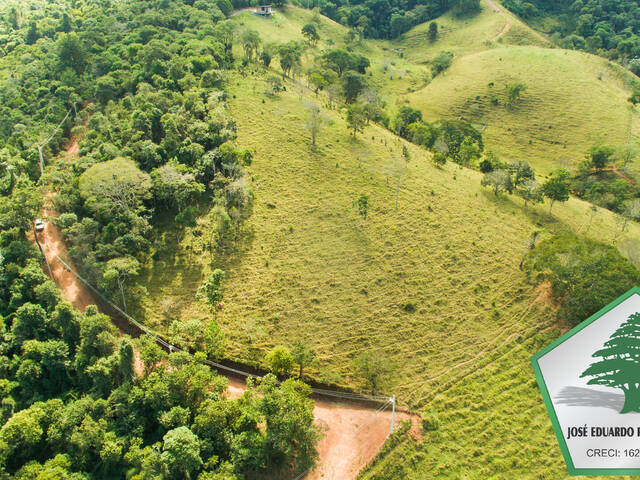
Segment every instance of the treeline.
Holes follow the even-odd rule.
[[[443,165],[449,160],[464,166],[472,168],[478,168],[478,162],[482,156],[484,146],[481,133],[467,121],[461,119],[453,120],[442,120],[432,123],[424,121],[421,112],[408,106],[402,106],[395,116],[392,127],[394,132],[404,138],[433,152],[434,162],[439,165]]]
[[[320,13],[346,26],[353,28],[356,33],[364,37],[377,38],[394,38],[409,30],[414,26],[436,18],[450,10],[456,15],[463,16],[477,13],[481,9],[479,0],[413,0],[408,2],[396,0],[370,0],[350,2],[343,0],[324,0],[319,3]],[[306,6],[303,2],[299,2],[302,6]]]
[[[551,38],[563,48],[585,50],[621,62],[632,69],[636,74],[640,73],[640,60],[635,61],[640,55],[640,7],[635,0],[603,1],[599,0],[565,0],[561,1],[541,0],[504,0],[503,5],[526,20],[533,20],[547,16],[553,17],[554,22],[550,30]]]
[[[571,234],[558,235],[544,240],[537,245],[538,232],[534,232],[529,243],[530,252],[524,258],[521,266],[531,281],[537,283],[545,281],[549,283],[551,296],[560,306],[557,315],[572,325],[578,324],[627,291],[640,283],[640,271],[630,262],[621,256],[616,247],[586,238]]]
[[[232,227],[241,221],[252,195],[242,169],[253,155],[235,144],[235,123],[226,110],[224,86],[225,69],[232,66],[233,29],[222,20],[231,13],[231,4],[225,1],[39,2],[5,3],[0,9],[0,69],[12,72],[0,82],[0,392],[0,478],[138,479],[181,478],[226,480],[294,476],[315,464],[317,436],[309,387],[296,380],[287,380],[280,387],[270,375],[236,401],[224,397],[227,382],[201,363],[204,355],[166,354],[149,339],[136,341],[120,336],[107,318],[91,305],[83,315],[61,300],[58,288],[43,272],[40,255],[29,239],[35,219],[41,215],[46,192],[60,214],[54,221],[63,230],[70,254],[85,276],[122,305],[139,290],[130,286],[151,251],[156,222],[168,216],[179,228],[192,227],[200,213],[194,206],[201,202],[211,211],[213,228],[203,241],[212,250],[228,241]],[[41,177],[37,147],[71,109],[71,115],[44,148],[45,176]],[[80,156],[70,160],[57,156],[70,137],[82,137]],[[220,279],[214,275],[203,284],[202,294],[215,299]],[[214,325],[202,330],[211,337],[219,332]],[[195,339],[188,337],[181,344],[188,348]],[[175,337],[188,336],[180,331],[170,333]]]
[[[198,203],[212,205],[212,231],[206,233],[203,247],[212,250],[224,244],[244,215],[253,195],[242,168],[251,161],[251,152],[235,146],[235,123],[226,111],[226,94],[223,89],[225,70],[233,66],[234,29],[224,20],[233,10],[228,0],[200,1],[103,3],[99,2],[48,3],[45,9],[28,9],[18,3],[5,5],[0,43],[5,54],[1,64],[13,74],[2,82],[0,114],[0,157],[5,163],[5,195],[11,188],[33,189],[36,181],[46,182],[57,194],[52,197],[60,216],[56,221],[70,247],[69,254],[83,276],[124,306],[127,297],[143,291],[131,282],[151,251],[156,221],[171,217],[179,229],[196,225]],[[82,137],[80,160],[56,162],[41,181],[37,146],[71,108],[73,113],[43,150],[46,165],[53,160],[68,137]]]

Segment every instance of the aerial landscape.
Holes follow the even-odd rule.
[[[640,283],[640,15],[640,4],[631,0],[365,0],[275,0],[0,0],[0,479],[179,479],[208,480],[558,479],[570,477],[530,364],[531,356]]]

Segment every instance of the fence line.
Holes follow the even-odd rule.
[[[108,299],[89,282],[80,275],[74,269],[59,256],[54,257],[70,272],[81,281],[106,303],[120,314],[140,331],[154,338],[155,342],[171,352],[185,352],[193,355],[192,353],[182,348],[172,344],[133,318]],[[342,392],[337,390],[333,390],[314,387],[310,387],[312,392],[320,396],[337,398],[341,398],[346,400],[361,401],[385,402],[385,405],[389,402],[391,397],[379,395],[366,395],[353,392]],[[219,370],[250,378],[261,379],[261,376],[206,359],[205,358],[204,363]]]
[[[77,114],[76,105],[74,101],[73,107],[69,109],[69,110],[63,119],[58,125],[50,136],[43,142],[37,146],[38,151],[39,155],[41,174],[42,176],[44,173],[44,160],[42,150],[42,148],[48,144],[53,138],[57,132],[68,118],[72,111],[76,111],[76,116]]]

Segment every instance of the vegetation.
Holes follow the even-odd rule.
[[[637,115],[628,102],[634,86],[621,68],[580,52],[542,48],[549,43],[512,17],[476,0],[393,6],[384,2],[320,6],[350,29],[301,8],[288,7],[267,20],[246,12],[225,20],[243,1],[97,3],[30,0],[33,10],[1,6],[0,111],[0,330],[0,463],[9,477],[250,479],[294,477],[315,463],[317,438],[308,388],[293,376],[378,394],[391,394],[425,418],[424,442],[415,441],[401,429],[362,478],[565,478],[565,469],[527,362],[531,354],[638,281],[638,192],[634,188]],[[163,353],[151,340],[122,338],[93,306],[82,315],[60,300],[27,236],[40,212],[47,191],[72,260],[87,279],[128,312],[196,356]],[[284,382],[270,375],[236,401],[223,396],[227,384],[200,362],[209,355],[269,369]],[[72,114],[44,148],[45,176],[41,176],[37,146],[70,110]],[[71,137],[81,140],[79,156],[70,159],[61,151]]]
[[[576,2],[555,2],[547,0],[505,0],[504,5],[516,14],[535,25],[547,18],[553,19],[552,27],[548,29],[548,34],[563,48],[584,50],[618,60],[628,65],[634,73],[640,72],[640,68],[634,71],[636,57],[640,56],[640,41],[638,24],[640,17],[636,4],[629,0],[603,3],[592,0]]]
[[[550,282],[552,295],[562,304],[559,315],[574,325],[585,319],[640,282],[640,273],[628,260],[624,259],[614,247],[592,240],[581,238],[574,235],[562,235],[544,241],[528,254],[522,267],[532,279],[539,282],[544,280]]]
[[[368,0],[354,4],[340,0],[323,2],[320,7],[320,12],[328,17],[354,29],[362,36],[376,38],[394,38],[409,30],[413,26],[430,20],[439,16],[450,9],[458,16],[472,15],[480,11],[480,0],[421,0],[415,3],[407,4],[394,0]]]

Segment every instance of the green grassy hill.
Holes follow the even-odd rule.
[[[320,364],[309,371],[316,379],[358,386],[350,365],[356,354],[369,349],[389,357],[396,367],[387,391],[396,394],[402,404],[437,417],[439,429],[426,433],[423,443],[405,439],[362,476],[368,479],[421,478],[567,478],[566,471],[528,362],[530,355],[559,334],[547,290],[528,285],[519,265],[532,231],[542,231],[543,236],[570,231],[585,233],[591,205],[576,199],[554,207],[554,217],[547,215],[547,204],[527,209],[515,198],[498,198],[480,187],[481,174],[452,164],[436,169],[429,153],[372,124],[354,141],[339,111],[323,110],[327,122],[314,149],[306,129],[306,102],[324,103],[300,83],[287,81],[287,91],[275,96],[265,95],[267,73],[257,71],[245,76],[230,74],[231,111],[238,124],[239,144],[255,149],[255,157],[248,169],[256,196],[253,211],[238,232],[238,248],[209,254],[200,248],[212,229],[204,206],[197,226],[179,234],[169,229],[156,241],[156,252],[143,274],[149,293],[139,315],[157,330],[167,331],[173,320],[217,320],[227,337],[226,355],[237,360],[259,362],[271,347],[301,340],[317,351]],[[609,139],[617,135],[618,112],[622,112],[625,136],[630,121],[619,74],[594,57],[560,50],[490,44],[484,50],[471,40],[446,74],[424,87],[422,77],[428,67],[418,62],[418,42],[400,59],[390,42],[366,42],[357,48],[373,58],[371,81],[383,89],[392,106],[408,101],[429,116],[458,116],[471,95],[481,95],[476,122],[487,121],[485,134],[489,147],[508,158],[528,159],[542,172],[580,152],[610,128]],[[268,21],[245,13],[234,18],[240,28],[255,28],[268,41],[300,40],[299,31],[312,14],[297,8]],[[194,300],[199,283],[216,267],[226,271],[224,307],[214,313],[205,302]],[[512,109],[484,105],[490,80],[497,91],[516,79],[531,85],[520,104]],[[611,243],[617,228],[615,215],[600,210],[588,235]],[[400,188],[397,210],[392,165],[401,159],[402,144],[410,150],[408,174]],[[341,46],[344,28],[321,18],[320,34]],[[500,13],[485,12],[476,20],[492,26],[491,36],[504,31]],[[581,92],[597,105],[583,120],[574,104]],[[368,194],[371,204],[366,222],[359,216],[353,202],[362,194]],[[640,227],[634,223],[618,241],[619,246],[640,235]],[[553,130],[568,146],[546,142]],[[514,38],[527,38],[527,31],[515,31]],[[542,62],[553,66],[546,79]],[[420,27],[407,34],[407,43]]]
[[[531,231],[556,232],[581,230],[588,220],[588,204],[574,199],[554,209],[554,218],[546,215],[546,205],[527,210],[512,198],[497,198],[480,187],[480,174],[451,164],[440,170],[433,165],[428,153],[410,144],[409,174],[400,191],[397,211],[395,207],[395,185],[387,173],[392,162],[401,158],[401,140],[375,125],[353,141],[337,111],[325,111],[328,123],[313,149],[305,128],[305,102],[317,100],[307,89],[289,82],[287,91],[275,98],[262,93],[267,86],[261,74],[250,77],[232,76],[230,92],[238,94],[230,106],[238,123],[239,142],[256,150],[254,162],[248,167],[256,194],[253,212],[239,233],[239,250],[202,255],[199,245],[210,229],[206,215],[181,237],[168,233],[158,241],[155,260],[145,271],[149,293],[144,314],[147,323],[165,332],[172,320],[215,319],[227,335],[227,354],[235,359],[259,361],[272,346],[302,340],[318,352],[320,365],[311,372],[318,379],[358,385],[352,377],[351,360],[367,348],[388,356],[396,366],[388,391],[398,395],[402,404],[424,411],[436,410],[448,428],[440,432],[438,449],[451,452],[441,457],[428,445],[406,444],[420,462],[414,472],[425,472],[437,466],[455,479],[468,470],[482,478],[497,478],[504,469],[519,478],[538,478],[544,472],[564,473],[564,466],[554,450],[554,441],[526,359],[551,334],[538,333],[553,326],[553,315],[544,292],[527,283],[518,266]],[[529,453],[512,466],[495,461],[479,471],[464,451],[488,440],[487,424],[509,449],[524,449]],[[226,270],[224,309],[214,314],[205,302],[195,302],[196,288],[214,267]],[[590,232],[596,239],[611,240],[616,223],[613,214],[600,213]],[[362,192],[370,196],[369,217],[363,222],[352,205]],[[509,368],[489,384],[486,375],[502,361]],[[635,223],[626,235],[637,236],[640,230]]]
[[[636,140],[639,132],[638,114],[627,100],[629,92],[624,82],[625,71],[602,58],[576,51],[509,46],[484,51],[455,59],[451,68],[424,88],[407,96],[408,103],[424,112],[425,119],[434,120],[443,117],[457,118],[461,116],[477,125],[487,125],[483,133],[487,148],[508,159],[527,160],[543,173],[559,166],[573,167],[582,160],[590,147],[598,141],[624,146],[628,138]],[[528,86],[521,99],[512,106],[507,106],[506,84],[522,82]]]
[[[509,161],[528,160],[542,175],[557,167],[573,167],[582,160],[589,148],[599,141],[619,146],[637,140],[640,133],[639,116],[627,100],[630,94],[628,83],[630,73],[605,59],[585,53],[554,48],[542,37],[509,13],[484,1],[481,14],[462,20],[448,14],[436,20],[440,27],[440,36],[434,43],[429,42],[426,35],[428,24],[419,25],[395,41],[365,41],[351,47],[372,59],[370,80],[387,101],[390,113],[407,104],[421,110],[427,120],[464,117],[483,131],[486,147]],[[260,18],[247,12],[233,18],[239,29],[250,28],[257,30],[267,43],[301,39],[300,29],[313,18],[311,11],[289,8],[270,19]],[[307,50],[303,64],[309,67],[314,55],[331,46],[343,47],[346,28],[321,16],[318,28],[322,39],[316,47]],[[431,81],[428,62],[443,50],[453,51],[456,56],[450,69]],[[511,107],[506,106],[506,84],[523,81],[528,88],[518,103]]]

